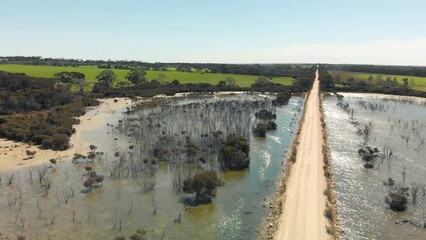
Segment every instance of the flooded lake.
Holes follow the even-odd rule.
[[[31,239],[113,239],[117,236],[128,237],[142,227],[149,239],[256,239],[269,211],[268,203],[275,193],[281,176],[282,166],[286,153],[297,128],[303,102],[300,97],[292,97],[287,105],[275,108],[268,96],[240,94],[236,95],[194,99],[170,100],[159,107],[146,108],[126,114],[127,108],[110,113],[109,124],[84,132],[84,140],[97,146],[94,162],[73,164],[71,159],[64,160],[50,168],[48,164],[44,166],[23,169],[18,172],[1,172],[0,196],[0,238],[14,239],[19,233]],[[218,172],[224,184],[218,188],[212,203],[195,207],[186,206],[182,200],[189,195],[183,192],[175,185],[201,170],[213,170]],[[233,133],[249,139],[250,153],[250,168],[240,171],[221,171],[214,143]],[[266,108],[276,114],[277,130],[267,132],[266,138],[253,137],[252,130],[256,121],[254,113]],[[82,184],[88,178],[85,166],[91,166],[97,174],[105,177],[103,184],[89,191]],[[149,171],[150,179],[137,177],[138,173]],[[194,146],[194,154],[187,155],[189,143]],[[154,187],[151,191],[143,191],[147,183]],[[88,115],[98,114],[95,109],[88,111]]]
[[[426,199],[424,191],[424,184],[426,184],[426,146],[424,142],[426,135],[426,99],[408,100],[403,97],[392,97],[381,95],[370,95],[345,93],[343,99],[339,100],[335,97],[325,97],[323,101],[332,160],[340,221],[343,232],[342,239],[426,239],[426,229],[417,226],[422,224],[426,213]],[[390,178],[394,179],[397,186],[408,187],[419,186],[419,191],[416,203],[412,204],[412,193],[408,191],[408,203],[406,212],[395,212],[389,209],[384,200],[388,194],[390,188],[383,184]],[[373,162],[374,166],[370,169],[366,169],[361,158],[358,154],[358,149],[366,146],[377,147],[380,152]],[[391,157],[381,157],[385,149],[391,149],[392,153]],[[408,220],[414,223],[395,224],[396,221]],[[366,127],[370,130],[368,134],[362,134]]]

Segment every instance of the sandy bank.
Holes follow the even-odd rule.
[[[60,161],[68,160],[72,158],[75,153],[85,153],[89,151],[89,145],[92,144],[84,140],[83,135],[86,131],[104,126],[113,112],[124,110],[132,104],[131,99],[119,98],[114,99],[101,99],[101,105],[87,109],[87,113],[79,118],[80,120],[80,124],[74,126],[76,133],[71,136],[70,141],[71,148],[64,151],[60,151],[44,150],[37,147],[39,146],[31,146],[28,144],[19,142],[15,142],[4,139],[0,139],[0,171],[9,171],[24,167],[29,167],[49,163],[50,159],[54,158]],[[31,159],[27,157],[26,150],[36,151],[35,157]]]

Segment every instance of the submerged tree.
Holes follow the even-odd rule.
[[[259,121],[255,127],[253,128],[253,132],[254,136],[260,137],[264,137],[266,136],[266,132],[272,130],[276,130],[277,126],[277,124],[272,120],[276,118],[276,114],[270,111],[263,109],[258,112],[255,113],[256,119],[259,120]],[[276,104],[282,104],[280,103],[273,103]]]
[[[396,192],[390,192],[388,196],[385,197],[385,201],[389,206],[391,210],[398,211],[404,211],[406,210],[407,198],[404,193],[403,193],[399,191],[394,191]]]
[[[222,169],[227,170],[241,170],[249,167],[250,160],[249,157],[249,153],[250,149],[248,141],[244,138],[238,137],[234,134],[230,134],[232,135],[228,136],[223,147],[220,149],[219,156],[219,161],[220,159]]]
[[[92,144],[88,147],[90,148],[91,152],[95,152],[97,148],[98,147]]]
[[[253,132],[254,136],[259,137],[266,137],[267,128],[267,124],[263,123],[264,122],[261,122],[257,123],[257,124],[255,128],[253,128]]]
[[[90,191],[95,183],[99,183],[99,184],[103,185],[104,177],[105,176],[99,175],[96,172],[96,171],[91,170],[90,172],[88,169],[88,173],[89,177],[83,184],[83,186],[87,188]],[[88,168],[92,169],[89,167],[85,169],[87,170]]]
[[[215,171],[204,171],[196,174],[191,178],[185,179],[183,186],[183,191],[186,193],[195,193],[195,201],[192,203],[196,205],[203,204],[207,204],[211,202],[211,197],[215,195],[216,188],[222,185],[222,183],[218,175]]]

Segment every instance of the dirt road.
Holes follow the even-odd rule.
[[[324,216],[324,212],[326,203],[326,198],[323,193],[326,188],[326,179],[323,173],[323,166],[322,145],[323,143],[319,104],[319,77],[317,72],[313,87],[307,100],[304,119],[299,138],[296,161],[292,168],[288,182],[283,209],[283,213],[275,239],[286,239],[290,240],[305,239],[313,240],[318,239],[328,239],[326,228],[327,221]]]

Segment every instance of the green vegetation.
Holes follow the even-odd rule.
[[[68,88],[56,85],[53,79],[34,78],[21,74],[0,72],[0,115],[0,137],[41,145],[43,148],[57,150],[64,150],[68,148],[69,137],[74,133],[73,124],[79,123],[75,118],[84,114],[86,106],[92,106],[98,104],[96,100],[89,98],[80,92],[72,93]]]
[[[332,70],[329,70],[329,72],[334,78],[336,84],[343,83],[347,83],[351,81],[360,82],[364,82],[373,84],[377,84],[380,79],[384,81],[388,79],[392,80],[392,81],[396,80],[399,85],[404,86],[404,79],[407,79],[409,81],[407,83],[409,87],[413,89],[422,91],[426,91],[426,77],[407,76],[403,75],[393,75],[373,73],[352,72]]]
[[[216,195],[216,188],[221,186],[222,182],[218,175],[215,171],[204,171],[195,174],[192,178],[187,178],[189,179],[184,180],[184,184],[183,189],[185,193],[195,193],[195,201],[191,204],[196,205],[203,204],[207,204],[211,202],[211,197]]]
[[[417,67],[414,69],[405,67],[393,66],[355,65],[345,65],[345,68],[356,70],[364,69],[370,73],[356,72],[342,71],[342,66],[328,65],[321,65],[319,69],[321,84],[321,90],[331,92],[350,92],[373,93],[409,96],[426,97],[426,72],[423,72],[423,67]],[[408,75],[391,75],[395,73],[404,73]],[[414,78],[413,74],[419,75]],[[375,73],[372,71],[378,71]]]
[[[63,106],[59,106],[47,111],[35,113],[8,115],[0,117],[0,136],[9,139],[19,141],[32,143],[38,145],[45,149],[62,150],[69,148],[69,138],[74,132],[73,125],[78,123],[78,119],[73,118],[84,114],[84,107],[88,105],[80,101],[73,104],[68,104]]]
[[[242,170],[249,167],[250,162],[249,155],[250,148],[249,147],[248,140],[237,136],[231,133],[226,139],[225,144],[220,150],[219,162],[220,161],[223,170],[228,170],[235,171]]]
[[[84,114],[84,107],[98,104],[95,98],[114,97],[150,97],[162,94],[172,96],[180,92],[191,92],[246,91],[279,93],[278,102],[287,102],[292,93],[307,91],[312,84],[314,68],[301,68],[291,65],[225,65],[223,71],[253,74],[247,75],[212,73],[207,73],[203,67],[204,73],[194,73],[191,68],[180,67],[181,71],[147,71],[142,67],[135,66],[130,70],[103,68],[88,66],[75,66],[17,65],[0,65],[0,66],[11,72],[25,72],[34,76],[29,76],[23,73],[13,73],[0,71],[0,114],[6,115],[0,117],[0,136],[11,140],[27,142],[33,144],[39,145],[43,148],[57,150],[66,150],[69,146],[69,138],[74,132],[72,126],[78,122],[75,118]],[[233,146],[237,152],[225,151],[222,160],[227,163],[222,166],[230,170],[238,170],[248,167],[248,158],[246,153],[237,146]],[[181,83],[181,79],[169,79],[170,75],[191,77],[200,83]],[[274,78],[254,75],[256,73],[267,73],[294,77],[294,86],[292,77]],[[291,86],[274,83],[277,79],[287,79]],[[218,84],[201,83],[198,78],[213,82]],[[157,74],[154,80],[149,79],[153,72]],[[237,85],[242,83],[251,87],[241,87]],[[47,75],[54,78],[40,77]],[[237,159],[230,160],[230,156]],[[85,92],[80,90],[91,91]]]
[[[237,85],[241,87],[250,87],[258,78],[258,76],[250,75],[216,73],[192,72],[168,71],[158,71],[148,70],[146,73],[146,79],[150,81],[154,79],[164,78],[164,81],[169,82],[173,81],[174,79],[178,79],[181,84],[190,83],[208,83],[214,85],[218,84],[221,81],[225,81],[225,79],[234,79]],[[5,71],[15,73],[24,73],[30,76],[37,77],[50,78],[54,77],[54,74],[60,72],[78,72],[84,74],[86,83],[83,87],[85,91],[90,91],[93,86],[97,82],[96,77],[105,69],[99,68],[96,66],[80,66],[76,67],[64,66],[47,66],[12,64],[2,64],[0,67],[0,71]],[[119,86],[121,82],[128,82],[126,77],[130,70],[122,69],[110,69],[115,73],[116,77],[115,85]],[[288,86],[293,84],[293,77],[274,77],[270,80],[274,83],[277,83]],[[73,90],[77,90],[80,88],[73,86]]]

